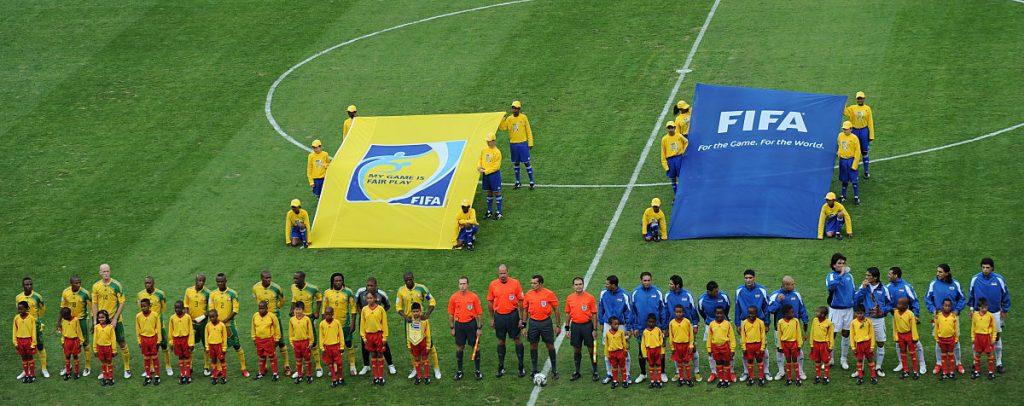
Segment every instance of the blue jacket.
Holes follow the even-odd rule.
[[[620,325],[627,329],[632,321],[632,307],[630,298],[624,289],[618,288],[614,293],[604,288],[601,292],[598,301],[598,315],[599,323],[603,324],[608,323],[608,319],[613,316],[617,317],[620,321]]]
[[[976,303],[978,298],[986,298],[988,306],[989,312],[1009,311],[1011,303],[1006,282],[1002,276],[994,272],[987,277],[981,272],[972,277],[969,288],[969,298],[967,304],[973,309],[977,310],[977,305]]]
[[[876,287],[862,287],[856,290],[854,297],[855,304],[862,304],[866,311],[866,316],[872,318],[883,318],[893,309],[891,296],[886,288],[879,283]],[[877,306],[880,310],[882,315],[878,317],[872,316],[871,309]]]
[[[675,305],[683,305],[684,318],[688,319],[693,326],[697,326],[700,321],[696,308],[696,303],[691,293],[685,289],[680,289],[679,293],[670,290],[665,295],[664,305],[665,311],[664,320],[671,321],[675,316]]]
[[[892,301],[891,305],[893,310],[895,310],[898,299],[906,297],[909,302],[909,309],[913,312],[916,317],[920,317],[920,301],[912,285],[902,279],[886,284],[886,288]]]
[[[774,319],[770,320],[772,328],[777,329],[777,321],[784,316],[781,311],[782,307],[786,304],[790,304],[794,309],[794,313],[795,317],[801,320],[804,326],[807,326],[809,318],[806,307],[801,295],[798,291],[786,291],[781,288],[769,294],[768,311],[769,315],[773,315]],[[785,297],[782,302],[778,301],[779,294],[783,294]]]
[[[755,306],[758,310],[758,316],[767,326],[770,321],[768,318],[768,291],[763,285],[755,284],[754,288],[747,288],[745,284],[742,284],[737,287],[735,297],[736,304],[734,308],[734,316],[733,321],[738,327],[746,319],[748,306]]]
[[[653,313],[657,319],[657,325],[663,329],[668,329],[668,322],[665,318],[664,303],[664,297],[660,289],[654,286],[645,289],[642,284],[635,287],[631,294],[631,298],[633,307],[633,323],[630,330],[644,330],[647,326],[647,319],[648,315]]]
[[[697,311],[707,324],[715,320],[715,312],[717,308],[723,308],[725,313],[725,319],[729,321],[730,300],[726,293],[720,291],[717,297],[712,298],[706,293],[702,294],[697,301]]]
[[[834,270],[826,276],[826,283],[829,294],[828,295],[829,299],[828,303],[830,307],[837,309],[844,309],[854,307],[854,300],[855,286],[852,275],[848,272],[841,276],[840,272]]]
[[[953,310],[959,312],[965,308],[966,302],[966,298],[963,292],[960,283],[954,278],[950,284],[938,279],[934,279],[929,285],[925,298],[925,304],[929,312],[934,313],[942,309],[942,304],[945,299],[950,299],[953,304]]]

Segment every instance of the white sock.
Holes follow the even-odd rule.
[[[936,341],[935,347],[936,365],[941,365],[942,361],[941,356],[942,356],[940,348],[937,342]]]
[[[699,365],[699,359],[700,359],[699,355],[695,352],[693,358],[692,356],[693,372],[694,375],[698,374],[700,370]]]
[[[798,357],[798,365],[800,374],[805,374],[804,368],[803,363],[804,365],[804,357],[802,349],[800,350]]]
[[[920,340],[916,344],[916,351],[917,357],[920,367],[926,367],[926,362],[923,353],[923,346]]]
[[[895,346],[895,355],[897,359],[898,361],[899,359],[899,365],[902,365],[901,350],[899,344],[897,340],[897,344]],[[907,371],[908,373],[911,371]]]
[[[630,369],[631,361],[631,356],[627,351],[626,356],[626,362],[625,369],[626,375],[627,377],[631,377]]]
[[[781,372],[784,371],[784,360],[783,355],[782,353],[778,351],[774,351],[776,354],[776,358],[777,370]]]
[[[613,371],[608,358],[604,358],[604,360],[606,368],[606,376],[612,376],[612,371]]]
[[[961,356],[961,349],[960,344],[961,343],[957,342],[954,350],[955,360],[957,365],[962,365]]]
[[[844,360],[847,358],[848,352],[850,348],[850,337],[844,337],[842,338],[841,347],[841,359]]]
[[[708,362],[709,368],[712,374],[717,372],[716,365],[717,365],[711,355],[708,355]]]
[[[881,369],[885,356],[885,352],[884,341],[876,347],[876,369]]]
[[[1000,336],[1000,340],[997,340],[994,345],[994,351],[995,361],[996,365],[1002,365],[1002,348],[1003,350],[1001,338]]]

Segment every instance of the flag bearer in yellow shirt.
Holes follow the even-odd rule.
[[[343,124],[342,139],[346,138],[351,129],[353,122],[357,115],[357,109],[356,105],[349,105],[346,110],[348,117]]]
[[[314,196],[319,199],[322,190],[326,172],[331,161],[329,154],[323,150],[321,140],[317,139],[312,142],[313,151],[307,155],[307,168],[306,172],[308,180]]]
[[[822,206],[819,219],[818,232],[818,239],[825,237],[832,238],[834,237],[839,240],[843,239],[842,230],[845,224],[846,233],[848,237],[853,238],[852,223],[852,219],[844,206],[840,203],[836,202],[836,195],[832,192],[828,192],[825,197],[826,203]]]
[[[859,90],[856,94],[856,105],[847,106],[844,110],[844,115],[853,125],[852,131],[858,138],[863,161],[864,175],[865,180],[870,179],[869,168],[869,158],[870,142],[875,139],[875,133],[873,121],[873,116],[871,107],[865,104],[865,93]]]
[[[859,193],[858,174],[858,168],[862,159],[860,143],[856,135],[852,134],[852,126],[851,122],[847,121],[842,124],[842,131],[837,138],[838,145],[837,150],[837,156],[839,160],[839,179],[842,184],[842,194],[839,202],[845,202],[848,184],[852,182],[854,193],[854,204],[860,205]]]
[[[291,208],[286,215],[286,225],[285,229],[286,243],[291,246],[300,246],[300,248],[307,248],[309,244],[308,236],[311,225],[307,211],[301,208],[301,201],[298,199],[292,199],[291,204]]]
[[[477,170],[482,174],[483,182],[483,188],[487,193],[487,205],[488,209],[485,215],[485,219],[492,217],[493,202],[497,200],[497,210],[495,219],[503,219],[502,210],[501,177],[500,170],[502,155],[500,151],[496,146],[496,140],[494,134],[488,134],[484,137],[488,146],[481,151]]]
[[[651,202],[651,207],[647,208],[644,212],[642,220],[642,231],[645,241],[653,241],[658,242],[663,239],[667,239],[667,230],[668,230],[666,218],[664,212],[660,209],[661,203],[660,198],[653,198]]]
[[[508,131],[510,142],[510,152],[512,161],[514,166],[515,182],[514,189],[518,189],[522,186],[521,181],[520,163],[524,163],[529,179],[529,187],[531,191],[535,189],[534,175],[530,159],[530,152],[534,145],[532,130],[530,123],[526,115],[521,112],[521,102],[516,100],[511,103],[512,114],[504,118],[499,127],[500,130]]]
[[[469,199],[462,199],[461,211],[456,213],[457,231],[456,243],[452,249],[460,249],[465,246],[470,251],[474,250],[475,236],[478,230],[478,224],[475,209],[471,207],[471,203]]]
[[[677,190],[678,184],[678,179],[683,157],[688,145],[688,140],[678,133],[675,122],[669,122],[666,124],[667,134],[661,139],[661,164],[666,172],[666,176],[672,181],[673,196]]]
[[[685,100],[679,100],[674,108],[674,111],[677,115],[674,121],[678,132],[680,134],[685,138],[688,138],[691,116],[692,114],[691,107]]]

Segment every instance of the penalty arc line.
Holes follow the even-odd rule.
[[[679,90],[688,72],[695,54],[712,20],[721,0],[716,0],[712,6],[692,46],[676,81],[647,141],[615,211],[584,277],[584,290],[588,286],[601,260],[619,220],[638,178],[656,137],[662,129],[663,122],[675,100]],[[534,406],[543,388],[542,386],[535,386],[532,391],[527,406]],[[565,334],[560,334],[554,343],[556,354],[564,341]],[[551,367],[550,360],[546,360],[543,369],[543,373],[547,373]]]

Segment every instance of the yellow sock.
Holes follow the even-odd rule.
[[[437,353],[436,348],[432,346],[430,349],[430,355],[432,364],[431,364],[434,368],[438,368],[439,366],[438,361],[438,357]]]
[[[355,352],[353,349],[349,349],[346,351],[347,353],[350,365],[350,368],[354,368],[356,367],[355,360]]]
[[[311,357],[315,359],[315,363],[317,371],[322,369],[322,362],[321,358],[319,354],[319,349],[314,347],[311,352]]]
[[[209,370],[211,367],[210,358],[209,360],[208,354],[204,353],[204,364],[203,362],[204,368],[205,370]]]
[[[85,369],[91,369],[90,366],[91,356],[92,352],[92,348],[91,347],[87,347],[82,350],[84,356],[83,359],[83,363],[81,367]]]
[[[120,345],[121,354],[123,361],[125,371],[131,371],[130,362],[130,354],[129,349],[126,344]]]
[[[280,352],[282,357],[283,365],[287,367],[288,366],[290,365],[290,362],[288,354],[288,350],[286,346],[284,347],[280,347]]]
[[[46,360],[47,359],[46,350],[44,349],[38,351],[41,369],[46,371],[47,367]]]
[[[164,357],[165,363],[165,367],[170,367],[171,365],[171,359],[170,352],[167,348],[162,350]]]
[[[240,367],[242,371],[246,371],[247,370],[245,357],[244,350],[240,348],[239,348],[236,352],[239,361]]]

